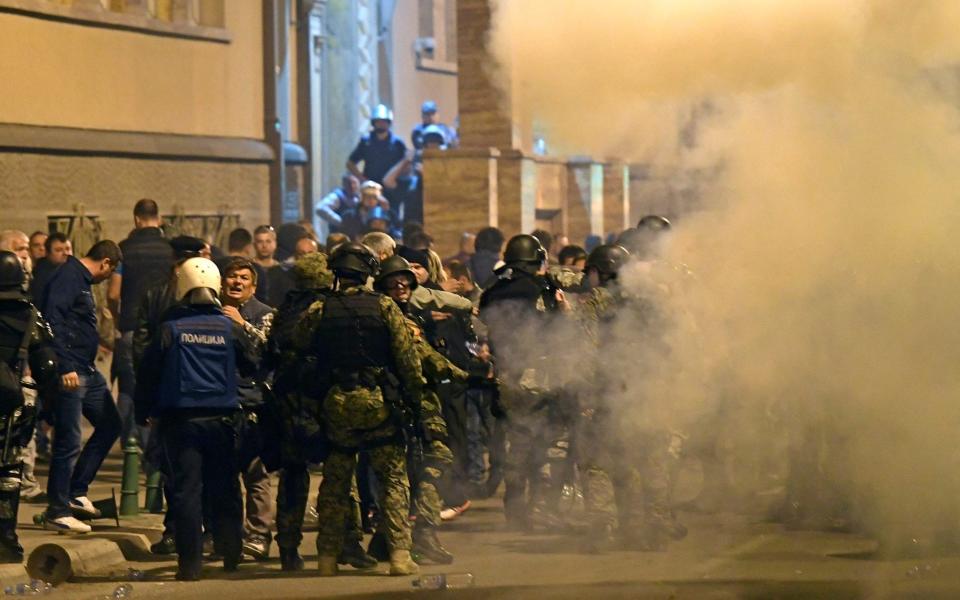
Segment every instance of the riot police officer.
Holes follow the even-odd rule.
[[[399,308],[389,298],[365,289],[366,279],[376,275],[380,265],[368,248],[359,243],[346,243],[336,249],[329,260],[335,278],[335,289],[331,294],[316,301],[298,326],[299,346],[309,345],[316,360],[316,389],[304,391],[322,398],[322,417],[331,448],[325,461],[318,501],[319,531],[317,539],[319,572],[323,576],[336,576],[338,555],[342,547],[345,520],[349,514],[351,489],[359,451],[364,450],[379,481],[380,503],[384,510],[379,527],[384,531],[390,552],[390,575],[405,575],[419,572],[410,555],[411,533],[409,519],[410,498],[406,470],[406,447],[402,427],[416,411],[422,393],[423,379],[420,364],[413,349],[413,340]]]
[[[178,555],[177,580],[198,580],[201,570],[203,503],[205,498],[213,507],[213,530],[216,552],[223,555],[224,570],[235,571],[240,560],[243,532],[237,444],[241,410],[237,390],[237,374],[251,374],[257,363],[255,351],[247,346],[238,326],[224,315],[218,297],[221,286],[220,274],[214,262],[204,258],[193,258],[184,262],[177,271],[176,292],[177,303],[166,312],[157,334],[145,352],[138,378],[136,405],[138,421],[157,419],[162,452],[171,469],[173,479],[171,504],[175,513],[176,547]]]
[[[625,424],[632,422],[623,411],[631,408],[623,405],[622,390],[629,389],[624,372],[603,366],[603,348],[612,341],[621,353],[630,339],[637,345],[641,343],[635,335],[618,333],[624,326],[615,320],[622,313],[629,313],[629,322],[647,327],[642,344],[659,344],[655,320],[650,316],[654,308],[648,299],[628,295],[619,284],[619,273],[633,256],[619,245],[602,245],[591,251],[585,266],[586,278],[591,290],[581,305],[585,327],[594,347],[592,393],[581,399],[581,452],[580,465],[584,483],[585,508],[591,527],[585,549],[591,552],[601,552],[608,547],[617,529],[628,546],[643,550],[664,550],[669,540],[682,538],[687,531],[673,519],[670,501],[671,433],[657,423],[638,429],[627,429]],[[628,502],[618,507],[614,499],[627,500],[642,496],[641,506]],[[615,395],[621,396],[616,404],[608,401]],[[635,489],[638,479],[642,490]],[[629,355],[640,355],[639,350]]]
[[[20,259],[12,252],[0,250],[0,430],[2,434],[0,450],[0,562],[22,563],[23,551],[16,532],[22,465],[15,457],[20,449],[28,444],[33,437],[37,406],[26,406],[22,382],[28,375],[35,381],[40,403],[44,404],[55,400],[58,388],[57,358],[52,346],[52,332],[40,313],[27,299],[24,289],[26,276]]]
[[[531,235],[521,234],[510,239],[504,251],[504,265],[495,271],[498,280],[482,294],[480,302],[481,317],[488,326],[491,345],[499,370],[498,376],[502,385],[500,397],[506,414],[508,439],[510,444],[504,471],[506,490],[504,498],[505,517],[512,527],[527,528],[534,505],[543,498],[538,472],[546,460],[546,450],[553,436],[546,399],[549,390],[542,367],[548,359],[548,348],[539,349],[528,341],[539,337],[563,302],[563,294],[545,277],[547,253],[538,240]]]

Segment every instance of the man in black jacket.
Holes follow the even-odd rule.
[[[169,276],[157,282],[142,295],[137,312],[137,325],[132,337],[132,360],[135,372],[139,372],[144,354],[162,323],[164,314],[176,304],[176,291],[178,270],[181,264],[188,259],[197,257],[210,258],[209,247],[202,239],[186,236],[179,236],[170,240],[176,261],[171,268]],[[164,531],[160,540],[151,546],[151,551],[155,554],[167,555],[175,553],[175,513],[169,502],[173,498],[172,477],[161,460],[159,440],[152,430],[145,444],[144,460],[147,469],[157,468],[164,472],[163,487],[168,504],[168,509],[164,516]]]
[[[149,287],[168,276],[173,260],[173,251],[160,228],[161,222],[157,203],[149,199],[141,199],[135,204],[133,213],[135,228],[119,245],[124,257],[124,264],[111,278],[108,294],[108,301],[117,319],[117,328],[122,336],[115,343],[112,371],[112,376],[118,380],[119,392],[117,402],[123,425],[121,434],[124,441],[133,433],[132,397],[135,387],[135,374],[132,355],[133,336],[137,325],[136,315],[141,299]]]

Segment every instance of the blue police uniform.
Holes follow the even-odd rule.
[[[159,420],[158,432],[166,468],[173,478],[171,505],[175,515],[176,545],[178,556],[178,579],[197,579],[201,571],[203,504],[215,507],[211,518],[216,551],[224,556],[224,569],[234,570],[240,559],[243,534],[237,443],[240,408],[237,391],[237,366],[247,360],[242,342],[235,333],[234,325],[217,306],[176,305],[167,312],[157,335],[145,353],[137,383],[137,417],[142,421],[147,415]]]
[[[349,160],[355,164],[364,163],[363,174],[365,178],[382,184],[385,176],[390,169],[404,158],[406,154],[406,147],[402,140],[391,132],[385,139],[381,140],[373,133],[364,134],[350,155]]]

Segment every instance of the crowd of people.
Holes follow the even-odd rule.
[[[647,217],[614,242],[583,248],[542,230],[508,239],[494,226],[463,235],[458,253],[442,260],[423,226],[408,221],[398,236],[374,229],[354,238],[339,232],[319,241],[307,223],[231,230],[225,249],[191,236],[166,237],[157,202],[144,198],[134,206],[134,230],[120,243],[102,239],[77,257],[64,234],[2,232],[0,241],[0,398],[6,428],[0,485],[0,558],[21,561],[15,520],[20,499],[46,501],[45,527],[64,533],[86,533],[99,512],[86,494],[117,438],[138,440],[147,468],[162,473],[166,509],[163,535],[151,551],[178,556],[178,580],[198,580],[204,560],[221,559],[226,570],[235,570],[243,555],[265,561],[275,540],[283,571],[305,568],[299,550],[305,525],[316,527],[319,575],[335,575],[343,563],[362,570],[389,560],[391,575],[412,574],[425,562],[447,564],[455,559],[438,537],[443,522],[467,514],[472,500],[493,496],[503,483],[506,524],[514,529],[557,528],[564,519],[563,498],[581,489],[588,526],[584,550],[598,553],[619,537],[644,550],[660,550],[686,532],[674,517],[669,497],[669,442],[660,431],[644,431],[645,460],[623,459],[616,403],[604,403],[602,390],[620,385],[615,381],[550,382],[542,365],[556,355],[535,342],[539,331],[571,326],[580,332],[577,353],[590,358],[612,333],[618,311],[649,310],[618,286],[618,273],[629,261],[655,261],[657,241],[671,226],[663,217]],[[33,473],[37,443],[49,443],[49,475],[44,495]],[[109,383],[96,364],[106,334],[113,349]],[[308,507],[310,472],[323,472],[317,502]],[[639,508],[617,506],[616,498],[643,498]],[[96,304],[93,286],[105,285],[105,306]],[[102,332],[104,316],[111,315],[115,331]],[[81,417],[94,429],[84,444]],[[633,480],[641,481],[642,493],[632,494]]]

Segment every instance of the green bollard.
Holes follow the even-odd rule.
[[[146,480],[146,488],[144,510],[154,514],[163,513],[163,497],[161,491],[162,479],[162,475],[159,470],[155,470],[148,474]]]
[[[119,511],[120,516],[135,516],[139,515],[138,493],[140,470],[139,459],[139,450],[135,438],[130,437],[123,446],[123,473],[121,485],[121,499]]]

